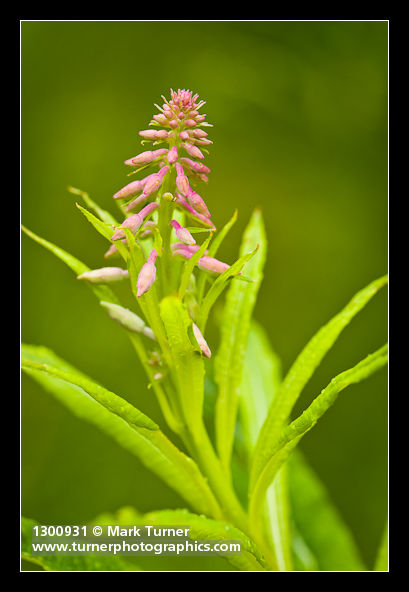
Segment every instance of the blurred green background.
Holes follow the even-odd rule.
[[[212,170],[209,183],[202,192],[219,227],[239,208],[239,220],[219,256],[231,263],[237,254],[241,233],[255,205],[262,206],[269,239],[267,268],[255,315],[264,326],[286,369],[312,334],[347,302],[357,290],[387,271],[387,22],[22,22],[22,222],[37,233],[59,245],[94,267],[101,267],[106,244],[79,213],[66,185],[83,188],[104,207],[116,211],[111,195],[128,182],[123,161],[141,151],[137,131],[146,127],[162,94],[169,95],[169,88],[190,88],[206,101],[207,120],[215,125],[209,137],[215,142],[206,161]],[[80,422],[24,375],[22,389],[22,514],[45,523],[82,523],[99,513],[129,504],[141,511],[182,506],[183,502],[134,458],[93,427]],[[155,401],[127,339],[119,327],[110,322],[91,294],[57,258],[22,236],[22,341],[46,346],[117,393],[122,394],[155,419],[162,421]],[[362,384],[348,389],[302,444],[303,451],[328,488],[355,535],[365,560],[372,565],[387,511],[387,373],[385,369]],[[335,374],[349,367],[387,341],[387,296],[384,290],[346,330],[304,392],[295,412],[300,412]],[[171,562],[164,557],[165,569],[228,569],[223,560],[189,558]],[[209,327],[208,343],[215,349],[218,337],[216,324]]]

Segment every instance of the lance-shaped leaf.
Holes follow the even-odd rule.
[[[341,391],[350,385],[361,381],[370,376],[387,363],[387,344],[350,369],[343,372],[334,378],[324,390],[318,395],[307,409],[295,420],[285,427],[271,455],[260,474],[250,495],[250,515],[254,524],[261,520],[260,509],[262,507],[267,489],[279,470],[299,441],[317,422],[334,402]]]
[[[80,388],[109,411],[121,418],[132,427],[140,427],[152,430],[158,430],[159,426],[136,408],[121,397],[103,387],[87,377],[77,372],[69,372],[44,363],[37,363],[23,358],[21,364],[22,369],[29,373],[43,373],[61,380],[69,384]],[[23,347],[23,356],[24,354],[24,345]]]
[[[388,566],[388,520],[384,529],[384,530],[380,546],[379,547],[377,556],[374,568],[375,571],[388,571],[389,567]]]
[[[254,455],[251,473],[250,489],[254,489],[255,483],[267,461],[271,458],[274,449],[280,436],[281,431],[288,419],[294,405],[306,384],[326,354],[335,342],[342,331],[356,315],[387,282],[387,276],[383,276],[356,294],[343,310],[316,333],[299,355],[284,379],[279,394],[271,403],[268,414],[259,435]]]
[[[82,571],[86,572],[93,571],[141,571],[138,566],[123,557],[117,556],[88,556],[84,555],[68,556],[54,556],[32,555],[32,530],[34,526],[39,525],[39,522],[22,517],[21,522],[21,559],[33,565],[39,566],[45,571]]]
[[[239,570],[248,571],[262,571],[267,569],[264,559],[256,544],[239,529],[229,524],[192,513],[185,509],[167,510],[161,510],[150,512],[146,514],[141,514],[131,507],[123,507],[113,514],[102,514],[93,519],[92,524],[145,525],[159,526],[161,525],[186,527],[190,529],[189,537],[193,541],[231,541],[240,542],[242,553],[236,556],[228,556],[220,553],[226,560]]]
[[[289,485],[292,514],[296,529],[300,533],[308,548],[313,554],[317,562],[317,566],[312,565],[308,568],[323,571],[361,571],[367,569],[361,559],[359,550],[352,533],[332,501],[324,485],[308,464],[302,454],[297,449],[288,461]]]
[[[90,212],[86,209],[81,206],[77,203],[76,205],[81,212],[97,231],[112,244],[111,238],[113,234],[114,230],[113,225],[104,222],[95,216]],[[115,244],[119,253],[123,258],[126,262],[128,254],[126,246],[120,241],[115,241]]]
[[[87,265],[69,253],[52,243],[40,237],[22,225],[22,231],[36,242],[51,252],[67,265],[77,276],[92,270]],[[99,300],[110,302],[118,304],[118,300],[114,293],[108,286],[101,284],[94,284],[86,282],[86,285],[91,288]]]
[[[170,367],[174,369],[183,414],[187,424],[194,430],[196,426],[201,426],[204,392],[204,363],[201,355],[197,350],[197,345],[192,343],[187,332],[192,325],[192,323],[180,300],[172,295],[163,299],[160,304],[160,314],[164,324],[172,357],[172,363]]]
[[[267,246],[264,226],[261,212],[257,209],[253,214],[243,236],[239,261],[249,256],[244,255],[255,243],[259,245],[258,254],[253,258],[248,258],[244,267],[245,273],[253,279],[255,283],[232,282],[227,295],[221,330],[221,343],[215,361],[215,377],[219,390],[216,406],[216,414],[215,421],[217,446],[219,454],[225,469],[229,469],[237,413],[239,389],[242,373],[243,362],[246,349],[251,317],[262,278]],[[202,307],[204,318],[207,318],[206,305],[209,309],[214,301],[213,292],[218,292],[218,281],[222,290],[224,277],[234,266],[234,265],[215,281],[205,298]]]
[[[101,220],[107,224],[112,225],[117,225],[118,221],[107,211],[101,208],[95,201],[91,199],[88,193],[76,188],[69,186],[68,191],[74,195],[80,196],[88,207],[94,211]]]
[[[194,510],[219,518],[221,514],[217,503],[205,479],[200,472],[195,462],[183,453],[158,429],[149,429],[130,424],[117,414],[113,413],[100,403],[94,399],[82,388],[74,383],[70,383],[54,375],[30,368],[27,372],[51,394],[78,417],[95,425],[114,439],[123,447],[139,458],[142,463],[164,481],[170,487],[178,492],[191,506]],[[37,364],[44,364],[51,365],[75,376],[88,378],[48,349],[34,346],[24,346],[22,353],[26,359]]]
[[[247,466],[250,467],[250,460],[257,438],[260,429],[266,416],[271,401],[278,392],[281,382],[281,365],[280,361],[270,345],[267,337],[261,326],[253,321],[251,327],[244,359],[242,379],[239,389],[239,423],[240,431],[243,435],[242,443],[246,446]],[[281,571],[290,571],[292,567],[291,532],[286,467],[283,467],[276,479],[267,492],[266,514],[264,524],[264,536],[271,540],[274,552],[277,569]]]

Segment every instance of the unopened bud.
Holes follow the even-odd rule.
[[[192,190],[190,190],[187,195],[187,199],[189,202],[197,211],[205,216],[211,218],[210,213],[204,201],[199,194]]]
[[[146,216],[159,207],[158,203],[154,202],[149,204],[142,209],[139,213],[131,215],[123,222],[121,226],[128,228],[135,234],[142,224]],[[125,232],[119,227],[111,238],[112,242],[118,240],[126,238]]]
[[[200,150],[200,149],[187,142],[183,142],[182,145],[186,150],[191,157],[203,159],[204,157],[203,153]]]
[[[137,280],[137,297],[139,298],[150,289],[155,280],[156,276],[156,271],[155,262],[157,257],[157,253],[155,249],[152,249],[147,261],[142,267],[139,273]]]
[[[168,152],[166,157],[169,164],[173,164],[174,163],[178,160],[178,156],[177,147],[175,146],[173,146]]]
[[[178,162],[176,165],[177,176],[176,179],[176,184],[180,192],[186,197],[191,190],[190,188],[188,179],[184,173],[183,168]]]
[[[154,151],[145,151],[134,157],[125,161],[126,165],[134,166],[148,164],[159,158],[163,155],[167,153],[167,149],[159,149]]]
[[[139,132],[139,135],[145,139],[157,140],[158,139],[166,139],[170,133],[165,130],[144,130]]]
[[[211,172],[209,168],[203,164],[192,160],[188,158],[181,158],[181,161],[189,167],[194,171],[198,173],[209,173]]]
[[[178,239],[182,241],[184,243],[188,245],[195,245],[196,241],[188,230],[182,226],[175,220],[171,220],[170,223],[175,230],[175,233]]]
[[[113,196],[114,199],[124,199],[131,196],[135,195],[141,191],[145,185],[146,179],[138,180],[130,183],[121,189],[115,194]]]
[[[82,273],[82,274],[76,277],[80,280],[85,280],[93,284],[108,283],[120,281],[128,277],[128,271],[123,269],[119,267],[102,267],[104,268],[97,269]]]
[[[195,323],[192,323],[192,327],[194,335],[199,346],[202,352],[207,358],[211,358],[211,351],[209,347],[200,330]]]
[[[230,266],[227,264],[216,259],[208,256],[204,256],[199,259],[198,263],[198,267],[203,270],[218,274],[225,272]]]
[[[126,329],[132,332],[141,333],[153,340],[156,340],[153,331],[148,327],[146,325],[144,321],[134,313],[128,309],[110,302],[101,301],[101,305],[106,309],[110,317]]]

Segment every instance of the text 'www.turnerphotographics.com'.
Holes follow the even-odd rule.
[[[39,556],[55,556],[84,555],[88,556],[109,555],[161,555],[165,556],[178,555],[241,555],[241,541],[227,540],[191,540],[190,535],[190,528],[184,525],[179,526],[129,525],[125,526],[113,525],[75,525],[57,526],[34,526],[32,533],[32,554]]]

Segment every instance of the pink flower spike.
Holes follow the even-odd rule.
[[[198,264],[199,268],[205,271],[211,271],[209,272],[220,274],[229,269],[229,265],[218,260],[212,257],[204,256],[199,259]]]
[[[116,282],[124,279],[128,277],[128,271],[123,269],[119,267],[106,267],[97,269],[82,273],[82,274],[76,277],[80,280],[85,280],[91,283],[95,284]]]
[[[195,323],[192,323],[192,327],[194,335],[199,346],[202,352],[207,358],[211,358],[211,351],[209,347],[200,330]]]
[[[178,156],[177,147],[175,146],[173,146],[168,152],[166,157],[169,164],[173,164],[174,163],[178,160]]]
[[[175,233],[178,239],[184,243],[188,245],[195,245],[196,241],[188,230],[182,226],[175,220],[171,220],[170,223],[175,230]]]
[[[191,157],[203,159],[204,157],[203,153],[200,150],[200,149],[187,142],[182,143],[182,145],[186,150]]]
[[[137,280],[137,297],[139,298],[150,289],[156,278],[156,271],[155,262],[157,257],[157,253],[155,249],[152,249],[147,261],[142,267],[139,273]]]

